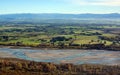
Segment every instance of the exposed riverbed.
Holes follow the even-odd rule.
[[[116,65],[116,64],[120,65],[120,51],[114,51],[98,50],[49,50],[35,49],[27,48],[29,49],[24,48],[20,49],[21,48],[17,49],[13,49],[8,47],[9,48],[5,47],[7,48],[2,47],[4,48],[0,48],[0,57],[5,58],[18,58],[28,60],[38,61],[41,62],[47,62],[62,63],[66,63],[81,64],[86,64],[84,63],[89,64],[87,63],[92,64],[105,64]]]

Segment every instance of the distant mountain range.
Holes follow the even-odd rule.
[[[14,24],[12,23],[16,24],[21,23],[19,24],[27,23],[25,24],[30,24],[34,23],[32,24],[39,23],[55,23],[57,24],[60,23],[58,24],[63,23],[69,23],[69,24],[73,23],[86,24],[84,23],[90,24],[94,23],[97,24],[95,23],[100,24],[116,24],[120,25],[120,14],[116,13],[108,14],[56,14],[54,13],[50,14],[45,13],[41,14],[12,14],[0,15],[0,23],[1,25],[6,24]]]
[[[120,18],[120,14],[116,13],[106,14],[57,14],[51,13],[53,14],[42,13],[44,14],[12,14],[0,15],[0,19],[5,19],[7,20],[11,19],[9,20],[14,19],[75,19],[75,18],[77,19],[80,18],[78,19],[82,18],[80,19],[85,18],[104,18],[113,19]]]

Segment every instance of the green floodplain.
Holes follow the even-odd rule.
[[[86,24],[82,23],[83,24],[77,23],[33,23],[27,23],[21,22],[23,23],[5,23],[7,24],[1,23],[0,28],[0,45],[13,46],[26,46],[42,48],[69,48],[86,49],[102,49],[115,50],[119,50],[120,48],[120,25],[116,24],[107,24],[91,23]]]

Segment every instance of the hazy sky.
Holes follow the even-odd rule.
[[[120,13],[120,0],[0,0],[0,14],[4,14],[17,13],[72,13],[76,14],[81,13]]]

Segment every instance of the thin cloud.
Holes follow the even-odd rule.
[[[81,5],[91,5],[104,6],[120,6],[120,0],[66,0],[74,4]]]

